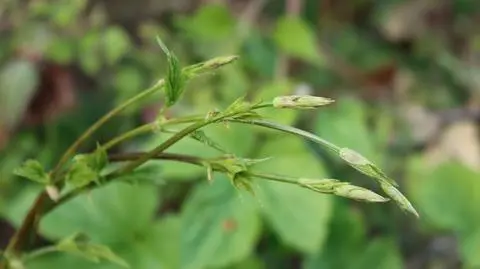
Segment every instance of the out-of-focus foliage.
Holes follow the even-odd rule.
[[[196,79],[186,85],[185,96],[166,116],[224,108],[240,95],[252,100],[290,94],[309,94],[332,97],[338,101],[329,109],[312,111],[276,110],[265,115],[277,122],[301,126],[336,144],[356,150],[382,167],[398,181],[419,211],[420,219],[413,219],[392,207],[358,203],[276,183],[259,182],[254,196],[236,191],[216,174],[214,183],[209,185],[204,169],[174,162],[151,162],[129,177],[131,184],[115,183],[76,199],[48,215],[40,225],[40,234],[47,242],[60,240],[79,232],[88,234],[93,245],[104,245],[135,268],[201,269],[206,268],[306,268],[480,268],[480,146],[478,137],[480,74],[480,34],[477,28],[480,17],[480,3],[476,0],[349,1],[345,0],[153,1],[41,0],[25,2],[12,0],[0,2],[0,212],[3,219],[0,236],[3,246],[10,235],[8,225],[18,226],[38,190],[28,180],[16,180],[13,170],[27,159],[33,158],[52,166],[68,145],[101,114],[167,75],[166,57],[158,47],[154,37],[158,34],[176,55],[180,64],[195,62],[224,54],[240,55],[239,63],[211,77]],[[352,179],[352,183],[371,188],[377,187],[332,155],[305,141],[261,129],[231,126],[206,127],[205,135],[227,150],[243,157],[261,158],[280,155],[257,166],[295,176]],[[84,150],[95,150],[96,141],[105,141],[125,129],[156,118],[163,98],[149,99],[140,114],[131,109],[101,130]],[[26,268],[122,268],[118,264],[102,261],[96,263],[63,253],[52,253],[30,261]],[[218,151],[192,139],[185,139],[171,148],[171,152],[213,157]],[[154,133],[115,148],[119,152],[152,148],[168,138],[167,134]],[[46,180],[45,175],[25,168],[19,175],[38,181]]]

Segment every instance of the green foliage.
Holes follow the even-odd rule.
[[[331,197],[294,186],[289,186],[281,183],[260,181],[258,184],[258,190],[257,195],[262,211],[268,222],[286,244],[295,248],[304,253],[311,253],[316,251],[322,246],[327,233],[327,227],[331,214]],[[260,151],[260,156],[276,156],[271,159],[257,165],[258,170],[268,171],[302,177],[307,177],[320,178],[325,177],[325,171],[321,164],[315,161],[305,150],[305,146],[296,138],[280,138],[265,144]]]
[[[278,47],[287,54],[313,63],[314,64],[322,64],[322,59],[316,46],[315,35],[308,25],[300,18],[291,16],[287,16],[279,19],[277,22],[276,28],[273,33],[273,37]]]
[[[101,245],[89,242],[88,238],[82,234],[75,234],[70,236],[63,239],[57,243],[56,248],[58,251],[80,256],[84,258],[93,262],[98,263],[103,259],[110,261],[119,265],[126,268],[129,268],[129,266],[123,259],[119,257],[114,253],[108,247]]]
[[[51,180],[49,175],[45,172],[43,167],[38,161],[34,160],[27,160],[22,166],[14,170],[14,174],[16,174],[16,175],[30,180],[41,184],[46,185],[50,184]]]
[[[211,267],[222,267],[240,261],[249,256],[252,252],[260,232],[260,223],[255,204],[246,197],[242,196],[223,178],[217,178],[212,185],[205,183],[199,185],[185,203],[182,209],[181,259],[182,263],[181,268],[189,269]]]
[[[179,65],[179,62],[177,58],[166,46],[158,36],[157,41],[159,45],[167,57],[168,65],[168,70],[166,80],[165,90],[166,100],[166,105],[171,106],[176,103],[181,96],[183,92],[186,80]]]
[[[418,139],[417,132],[428,132],[430,124],[409,109],[413,106],[434,111],[431,122],[445,123],[446,130],[461,115],[469,117],[475,114],[475,55],[478,51],[478,39],[469,26],[474,24],[475,0],[456,1],[453,5],[436,5],[421,1],[340,1],[332,6],[311,0],[304,1],[299,9],[287,1],[234,1],[196,5],[182,1],[147,1],[135,4],[121,1],[113,5],[96,1],[38,0],[23,6],[12,0],[0,3],[2,38],[0,42],[0,149],[0,214],[18,228],[38,193],[46,191],[50,198],[41,206],[51,213],[35,215],[40,228],[39,235],[53,244],[78,231],[90,235],[94,247],[74,255],[45,250],[26,239],[18,258],[7,249],[9,260],[29,269],[66,268],[114,269],[122,267],[93,254],[94,263],[81,257],[94,249],[109,257],[114,253],[134,268],[215,268],[232,269],[297,267],[300,262],[304,268],[402,268],[421,258],[426,268],[436,267],[438,255],[431,255],[438,236],[448,235],[456,239],[447,258],[462,261],[453,267],[475,268],[480,265],[477,252],[480,245],[476,171],[461,163],[478,165],[475,142],[457,133],[445,152],[436,143],[443,139],[444,129],[435,129],[428,139]],[[67,154],[63,152],[97,118],[113,108],[114,112]],[[297,100],[323,100],[326,96],[337,101],[315,112],[268,107],[313,107]],[[220,55],[240,54],[241,61],[219,72],[220,68],[235,61],[238,56],[223,56],[182,68],[179,63],[201,61]],[[106,150],[100,147],[140,126],[144,128]],[[151,37],[159,34],[175,54],[164,46],[166,61]],[[139,162],[149,151],[175,141],[145,163]],[[193,121],[161,126],[163,121],[187,118],[198,115]],[[422,218],[405,221],[409,215],[401,214],[395,203],[402,209],[416,215],[416,206]],[[430,167],[435,158],[459,160],[458,164],[451,161]],[[44,185],[36,185],[17,179],[12,172],[17,166],[16,174]],[[49,70],[45,65],[72,76],[72,81]],[[64,100],[74,101],[75,109],[63,110]],[[155,124],[148,124],[158,109],[161,113]],[[37,163],[21,166],[28,158],[35,158]],[[40,126],[28,121],[39,116]],[[38,94],[38,83],[42,82],[44,93]],[[74,241],[69,250],[82,249]],[[65,162],[54,166],[63,153]],[[251,109],[260,103],[265,109]],[[375,179],[366,182],[364,174]],[[246,96],[233,104],[239,96]]]

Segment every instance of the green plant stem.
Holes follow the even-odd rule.
[[[230,120],[230,122],[235,122],[239,123],[259,126],[288,133],[303,137],[314,142],[323,146],[338,154],[341,148],[313,134],[297,128],[289,126],[279,124],[263,120],[252,120],[234,119]]]
[[[23,260],[24,263],[28,263],[27,262],[44,255],[58,251],[56,247],[57,246],[48,246],[46,247],[40,248],[31,252],[24,256],[22,260]]]
[[[160,123],[156,122],[147,123],[120,135],[103,144],[104,149],[106,150],[110,149],[116,145],[127,140],[137,136],[142,135],[154,131],[159,128],[170,125],[188,123],[195,122],[203,119],[203,116],[194,115],[196,116],[191,116],[187,117],[171,119]]]
[[[287,176],[273,174],[269,174],[257,172],[250,172],[246,173],[250,176],[255,177],[266,179],[268,180],[280,182],[294,184],[298,184],[298,178],[291,177]]]
[[[234,111],[223,115],[214,117],[210,119],[203,119],[183,129],[149,152],[142,157],[134,161],[122,168],[112,173],[111,176],[119,176],[128,173],[132,171],[136,168],[140,166],[151,158],[161,153],[177,142],[195,131],[212,123],[218,122],[252,110],[264,108],[273,106],[271,103],[260,103],[247,109],[243,109],[238,111]]]
[[[208,162],[208,159],[206,159],[191,155],[171,153],[162,153],[150,158],[156,160],[168,160],[182,162],[196,165],[200,166],[204,166],[204,162]],[[132,153],[110,154],[108,158],[110,162],[114,162],[131,161],[136,160],[143,156],[146,154],[141,152],[139,153]]]
[[[116,107],[102,117],[96,122],[92,125],[70,146],[62,156],[56,166],[52,171],[51,176],[54,182],[58,181],[57,180],[57,176],[59,172],[65,164],[75,153],[78,149],[80,145],[86,141],[89,137],[109,120],[123,111],[128,107],[133,104],[151,95],[159,90],[163,87],[165,83],[163,79],[162,79],[149,89],[145,90],[133,97],[128,100],[122,104]]]

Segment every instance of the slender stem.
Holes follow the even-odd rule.
[[[161,153],[151,158],[151,159],[160,160],[169,160],[187,163],[197,165],[203,166],[203,163],[208,160],[196,156],[190,155],[171,153]],[[116,154],[112,154],[108,156],[109,161],[112,162],[131,161],[136,160],[145,155],[145,153],[141,152],[139,153],[128,153]]]
[[[124,167],[114,172],[110,175],[113,177],[119,176],[130,172],[144,163],[155,156],[161,153],[168,148],[186,136],[195,131],[213,122],[213,121],[206,120],[204,121],[200,121],[188,126],[177,133],[155,148],[141,157],[135,160],[128,164]]]
[[[234,122],[259,126],[280,131],[300,136],[319,144],[324,146],[336,153],[339,153],[341,149],[337,146],[313,134],[297,128],[289,126],[279,124],[263,120],[251,120],[233,119],[229,122]]]
[[[267,179],[268,180],[286,183],[294,184],[298,184],[298,179],[293,177],[286,176],[273,174],[267,174],[259,172],[253,172],[249,171],[251,172],[246,173],[250,176]]]
[[[96,131],[109,120],[124,110],[131,105],[148,96],[156,92],[162,88],[164,84],[164,79],[158,81],[155,85],[148,89],[143,91],[137,95],[128,100],[124,103],[116,107],[106,114],[85,131],[66,151],[62,156],[56,166],[52,172],[52,177],[55,182],[58,173],[63,166],[75,153],[80,145],[83,143]]]
[[[127,140],[137,136],[151,132],[160,127],[160,128],[164,126],[178,124],[194,122],[204,119],[202,116],[195,115],[193,116],[181,118],[178,118],[167,120],[161,123],[155,122],[148,123],[140,126],[136,128],[122,134],[112,139],[104,144],[103,147],[106,150],[110,149],[116,145]]]
[[[49,246],[41,248],[40,248],[31,252],[24,256],[24,258],[22,259],[25,263],[41,256],[58,251],[59,250],[55,247],[57,246]]]

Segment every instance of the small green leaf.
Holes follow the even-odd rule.
[[[227,152],[222,146],[217,143],[212,139],[207,136],[204,131],[200,130],[196,130],[190,134],[190,137],[202,143],[219,151],[223,153],[227,153]]]
[[[254,190],[252,186],[252,179],[244,173],[240,172],[233,175],[229,175],[233,185],[236,189],[243,190],[245,190],[251,193],[252,194],[254,194]]]
[[[27,160],[27,161],[23,163],[21,167],[15,169],[13,173],[16,175],[30,180],[41,184],[48,185],[51,181],[49,174],[47,174],[42,166],[38,161],[34,160]]]
[[[181,259],[182,264],[179,268],[188,269],[212,268],[223,267],[238,262],[248,257],[254,250],[260,231],[260,220],[255,206],[248,196],[240,197],[234,188],[223,175],[211,184],[206,183],[200,184],[187,199],[182,208]]]
[[[83,162],[85,162],[89,168],[90,167],[93,171],[99,172],[102,171],[103,167],[104,169],[108,163],[108,157],[107,153],[104,148],[99,145],[97,145],[97,149],[92,153],[88,154],[83,154],[77,155],[74,159],[74,161]]]
[[[98,263],[104,259],[117,264],[125,268],[129,268],[129,265],[123,259],[118,256],[108,247],[103,245],[92,243],[90,241],[86,236],[80,233],[76,233],[60,241],[56,246],[57,250],[80,256],[93,262]]]
[[[187,78],[186,77],[181,70],[179,62],[177,58],[166,46],[157,35],[157,41],[159,45],[167,57],[168,65],[168,71],[166,81],[165,90],[166,100],[166,104],[168,107],[171,106],[177,102],[183,93]]]
[[[279,19],[273,34],[273,37],[277,45],[282,50],[286,53],[292,56],[317,64],[322,60],[318,51],[314,33],[306,23],[299,17],[290,16],[286,16]]]
[[[71,186],[75,188],[81,188],[86,186],[92,182],[99,180],[99,174],[90,167],[86,161],[76,160],[71,166],[65,178],[66,182]]]

